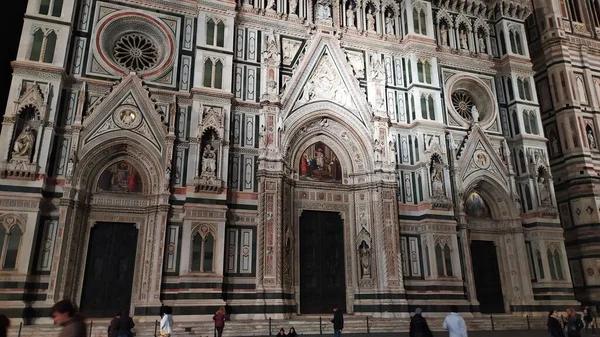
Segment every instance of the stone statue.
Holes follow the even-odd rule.
[[[594,149],[598,148],[597,147],[596,143],[595,138],[591,130],[588,130],[587,133],[587,137],[589,145],[590,148]]]
[[[374,144],[374,150],[375,162],[381,162],[382,160],[382,155],[383,149],[378,139],[375,139]]]
[[[473,123],[478,123],[479,121],[480,115],[479,117],[479,112],[476,106],[474,104],[471,109],[471,116],[472,114]]]
[[[30,153],[35,141],[35,136],[30,126],[26,125],[22,132],[17,138],[14,143],[13,148],[13,156],[28,156]]]
[[[442,165],[438,163],[435,163],[432,167],[432,178],[431,176],[432,192],[433,196],[445,196],[444,192],[443,183],[443,176]]]
[[[331,18],[331,0],[317,0],[316,7],[316,19],[319,20],[330,20]]]
[[[346,11],[346,15],[347,21],[346,25],[350,28],[354,28],[355,26],[354,19],[355,21],[355,16],[354,9],[351,7],[349,7]]]
[[[460,41],[461,49],[469,50],[468,43],[467,36],[465,31],[463,28],[460,32]]]
[[[263,61],[266,63],[275,63],[279,61],[279,50],[275,37],[274,33],[272,33],[267,36],[267,38],[265,42],[265,49],[263,52]]]
[[[73,173],[74,163],[73,159],[71,158],[68,160],[66,174],[67,177],[71,177]]]
[[[480,53],[487,53],[486,47],[486,43],[484,38],[483,35],[480,35],[478,39],[478,41]]]
[[[264,9],[271,10],[272,10],[275,4],[275,0],[268,0],[267,3],[266,8]]]
[[[371,67],[371,76],[373,80],[385,80],[385,70],[384,66],[381,61],[381,60],[376,57],[373,57]]]
[[[538,179],[538,188],[540,196],[540,201],[541,205],[548,206],[552,205],[551,198],[549,190],[548,183],[545,176],[540,176]]]
[[[388,12],[388,14],[385,20],[386,26],[386,33],[389,35],[395,35],[395,30],[394,19],[392,15],[392,12]]]
[[[444,24],[443,24],[440,29],[440,37],[441,45],[446,46],[448,45],[448,29],[446,25]]]
[[[390,140],[389,144],[390,150],[390,162],[392,163],[396,163],[397,147],[396,143],[394,140]]]
[[[215,175],[216,169],[216,153],[215,151],[210,144],[207,144],[204,150],[202,164],[202,175],[208,174],[209,175]]]
[[[289,14],[296,14],[298,4],[298,0],[290,0],[289,3]]]
[[[361,267],[362,277],[369,277],[371,274],[370,262],[371,258],[370,248],[369,247],[365,245],[361,245],[361,248],[359,249],[360,257],[360,261]]]
[[[167,166],[165,172],[165,183],[168,184],[170,183],[171,179],[171,167],[169,166]]]
[[[502,142],[503,154],[505,158],[504,158],[508,163],[511,153],[511,152],[507,142],[506,139],[503,139]]]
[[[367,29],[369,31],[375,31],[375,19],[372,10],[373,9],[369,9],[366,15]]]
[[[449,132],[448,134],[447,132],[447,137],[449,145],[450,150],[456,150],[458,148],[451,132]]]
[[[551,138],[550,140],[552,152],[553,155],[558,155],[560,151],[558,141],[558,139],[554,136],[549,137]]]

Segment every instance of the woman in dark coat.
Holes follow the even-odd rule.
[[[122,313],[117,313],[113,318],[110,323],[108,329],[107,333],[108,337],[117,337],[118,335],[118,331],[119,321],[121,314]]]
[[[287,336],[290,337],[297,337],[297,333],[295,332],[295,328],[293,327],[291,327],[288,332]]]
[[[287,336],[285,332],[285,329],[282,327],[279,332],[276,336],[279,337],[285,337]]]
[[[409,337],[434,337],[430,329],[426,320],[422,315],[422,309],[418,308],[415,311],[415,315],[413,315],[411,319],[410,324]]]
[[[118,337],[132,337],[133,335],[132,330],[135,326],[133,319],[129,316],[128,311],[124,311],[121,315],[118,322]]]
[[[560,317],[558,316],[558,312],[554,310],[549,312],[547,326],[548,332],[550,337],[565,337],[563,329],[560,321]]]

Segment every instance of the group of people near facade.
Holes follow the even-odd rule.
[[[586,305],[580,314],[572,308],[566,309],[566,318],[559,314],[556,310],[550,311],[548,315],[547,328],[549,337],[578,337],[596,335],[596,313]],[[58,337],[87,337],[88,330],[84,316],[79,313],[73,303],[67,300],[56,302],[50,311],[54,324],[62,327]],[[108,337],[133,337],[132,330],[135,326],[133,319],[129,316],[127,311],[120,312],[111,320],[107,333]],[[459,313],[457,306],[452,306],[450,314],[446,316],[442,326],[449,333],[449,337],[467,337],[467,330],[465,321]],[[434,335],[423,315],[422,308],[417,308],[411,318],[409,332],[409,337],[433,337]],[[160,337],[170,337],[173,331],[173,307],[161,305],[160,312]],[[226,319],[226,312],[224,307],[220,307],[212,317],[217,337],[222,337]],[[342,311],[335,307],[331,321],[333,323],[334,337],[340,337],[344,326],[344,319]],[[0,314],[0,337],[6,337],[10,321],[5,315]],[[276,337],[298,337],[294,327],[289,328],[288,334],[282,326]],[[585,330],[585,335],[581,333]]]

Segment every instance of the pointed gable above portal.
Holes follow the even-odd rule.
[[[148,91],[143,85],[142,81],[134,73],[124,77],[120,83],[95,107],[93,111],[83,122],[83,152],[87,151],[86,146],[102,136],[111,133],[126,131],[131,132],[130,136],[143,138],[161,153],[166,135],[166,126],[163,121],[164,115],[157,111]],[[120,133],[121,137],[127,134]]]
[[[292,86],[284,93],[283,104],[291,113],[307,103],[322,101],[329,101],[346,109],[364,123],[371,115],[370,109],[365,96],[352,72],[344,53],[339,45],[339,41],[330,36],[323,35],[319,37],[314,37],[316,41],[312,42],[306,52],[304,59],[289,82]]]

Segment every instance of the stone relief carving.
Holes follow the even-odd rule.
[[[320,100],[328,100],[333,101],[344,107],[353,109],[354,105],[351,98],[348,90],[330,56],[326,52],[322,57],[314,72],[304,86],[304,89],[298,102],[302,104],[309,102]]]
[[[29,160],[35,141],[35,135],[30,125],[26,125],[14,142],[12,156],[13,154],[13,158],[20,157]]]

